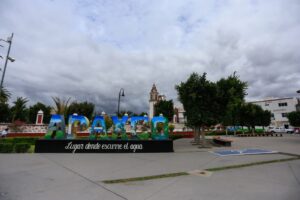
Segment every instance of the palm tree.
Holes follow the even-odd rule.
[[[71,98],[69,98],[66,100],[62,100],[61,98],[57,97],[52,97],[53,100],[55,104],[55,108],[54,106],[53,108],[56,114],[64,115],[64,117],[67,113],[68,108],[69,106],[69,102]]]
[[[13,102],[14,104],[15,105],[11,108],[12,112],[12,120],[14,121],[16,120],[25,121],[27,120],[27,116],[28,110],[26,107],[26,103],[28,102],[28,99],[21,97],[17,97],[17,100]]]
[[[0,102],[2,103],[6,103],[9,99],[11,95],[11,94],[8,90],[3,87],[1,87],[0,90]]]

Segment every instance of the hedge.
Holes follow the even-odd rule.
[[[35,144],[35,141],[39,138],[2,138],[4,139],[0,139],[0,143],[6,143],[15,144],[13,145],[20,143],[27,143],[33,145]]]
[[[15,152],[18,153],[26,153],[29,149],[31,145],[28,143],[19,143],[15,145]]]
[[[14,152],[19,153],[23,153],[28,152],[29,148],[30,150],[31,145],[35,145],[35,141],[39,138],[4,138],[0,139],[0,153],[12,153]]]
[[[13,152],[14,146],[12,143],[0,143],[0,153],[9,153]]]

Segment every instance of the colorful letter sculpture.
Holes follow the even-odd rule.
[[[69,116],[68,125],[68,131],[67,138],[71,138],[69,139],[76,138],[77,136],[77,132],[79,131],[83,131],[88,129],[89,127],[89,120],[84,116],[78,115],[74,115]]]
[[[65,121],[63,115],[59,115],[55,114],[57,115],[52,115],[48,128],[48,130],[45,136],[46,139],[64,139],[66,137],[65,132]]]
[[[136,138],[144,140],[148,140],[150,135],[147,131],[142,133],[137,134],[136,130],[137,128],[137,124],[140,122],[142,122],[144,126],[145,125],[148,123],[148,117],[134,116],[135,117],[131,117],[131,134],[133,138]]]
[[[104,139],[102,140],[108,139],[106,127],[105,120],[103,116],[96,116],[93,121],[91,126],[90,135],[90,139],[97,139],[99,136],[99,139]],[[100,135],[100,136],[97,135],[101,134]]]
[[[165,117],[159,116],[153,118],[151,124],[152,135],[152,139],[157,140],[164,140],[169,138],[168,131],[168,121]],[[163,124],[162,130],[159,131],[158,128],[159,123]]]
[[[112,116],[112,120],[114,125],[113,126],[113,130],[112,137],[110,138],[115,139],[128,139],[125,128],[126,123],[128,119],[128,116],[123,116],[121,120],[116,116]]]
[[[109,133],[108,134],[104,116],[96,116],[93,121],[90,128],[90,122],[85,116],[73,114],[69,116],[67,133],[65,133],[65,121],[63,115],[52,115],[49,125],[47,134],[45,135],[45,139],[71,139],[78,138],[77,134],[79,130],[80,131],[84,131],[89,130],[89,139],[112,140],[126,140],[130,139],[137,140],[166,140],[169,138],[168,129],[168,121],[165,117],[161,116],[153,118],[151,122],[151,133],[147,132],[147,127],[149,127],[149,121],[148,117],[134,116],[130,118],[128,116],[124,116],[120,119],[116,116],[112,116],[113,126],[112,133]],[[126,125],[127,121],[130,121],[131,132],[126,133]],[[143,128],[142,131],[137,131],[138,126]]]

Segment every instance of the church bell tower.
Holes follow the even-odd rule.
[[[158,100],[159,94],[155,85],[154,83],[150,92],[149,107],[149,119],[151,120],[154,116],[154,107]]]

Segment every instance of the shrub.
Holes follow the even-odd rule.
[[[13,144],[13,138],[2,138],[1,140],[0,138],[0,143],[8,143]]]
[[[184,135],[177,134],[175,135],[171,135],[169,136],[171,140],[176,140],[182,138],[184,138]]]
[[[13,152],[13,147],[14,147],[12,143],[0,143],[0,153],[9,153]]]
[[[20,153],[26,153],[29,149],[31,146],[30,144],[26,143],[17,143],[15,146],[15,152]]]
[[[25,143],[29,143],[27,144],[34,145],[35,143],[35,141],[39,138],[14,138],[13,141],[14,144]]]

